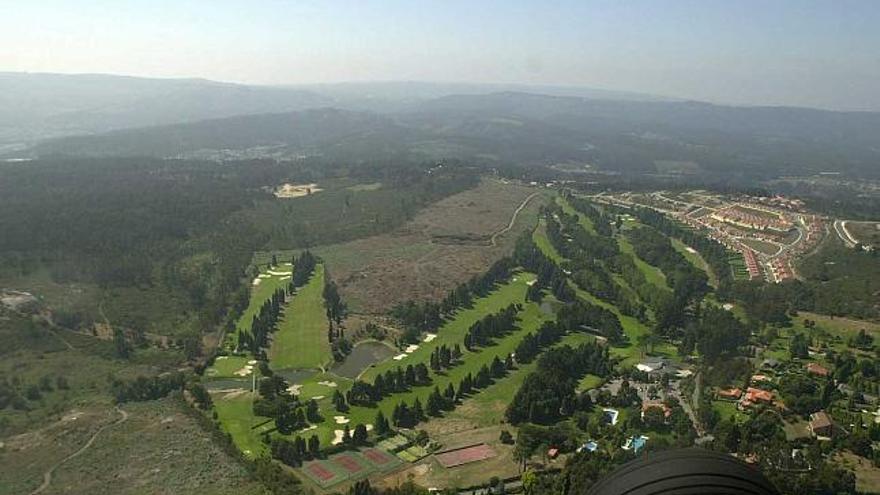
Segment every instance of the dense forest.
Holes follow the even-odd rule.
[[[0,280],[13,287],[26,277],[45,276],[54,284],[82,284],[115,297],[101,297],[58,318],[72,327],[86,325],[98,318],[98,303],[120,325],[156,331],[173,327],[176,334],[196,334],[215,327],[247,305],[248,291],[242,278],[254,252],[272,246],[301,247],[342,241],[395,228],[413,215],[420,206],[476,185],[478,178],[472,169],[452,163],[431,172],[434,164],[403,162],[365,163],[344,168],[315,159],[296,162],[254,161],[224,163],[140,158],[86,159],[54,158],[30,162],[0,164],[0,197],[5,198],[0,218]],[[277,200],[270,192],[276,185],[291,180],[326,180],[328,190],[293,201]],[[355,180],[382,181],[383,187],[377,191],[352,191],[345,188]],[[136,303],[146,295],[173,301],[157,308]],[[324,212],[319,216],[310,216],[313,211]]]

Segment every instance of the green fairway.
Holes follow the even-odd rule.
[[[235,373],[245,367],[252,358],[241,356],[218,356],[215,360],[212,366],[205,370],[204,378],[227,378],[236,377]]]
[[[432,373],[432,383],[427,386],[414,387],[409,391],[385,397],[374,407],[353,407],[346,413],[336,412],[329,397],[333,393],[329,388],[324,398],[318,401],[325,420],[314,430],[307,432],[307,436],[317,434],[325,446],[334,436],[333,431],[343,427],[335,422],[334,416],[346,416],[352,427],[357,424],[372,424],[379,408],[390,418],[395,404],[404,401],[411,405],[417,396],[424,405],[435,385],[444,390],[450,382],[457,388],[461,379],[469,373],[476,374],[483,365],[489,365],[496,355],[503,358],[514,350],[526,333],[536,330],[544,321],[548,321],[553,316],[544,314],[536,303],[526,303],[518,315],[519,321],[515,331],[496,341],[495,345],[476,349],[472,352],[463,349],[462,363],[441,374]],[[368,370],[364,377],[365,381],[372,382],[377,373],[421,362],[428,363],[433,349],[442,344],[449,346],[462,343],[467,330],[472,324],[488,314],[496,312],[515,302],[523,302],[528,282],[534,279],[534,275],[527,273],[518,273],[511,282],[501,286],[488,296],[475,301],[473,308],[461,310],[457,315],[438,330],[436,339],[429,343],[421,343],[420,348],[401,361],[389,359]],[[340,392],[345,393],[352,383],[330,373],[322,373],[305,382],[303,393],[312,386],[308,383],[323,381],[332,381],[336,383]],[[516,381],[508,385],[502,385],[502,393],[515,393]],[[507,383],[504,378],[498,384]]]
[[[579,298],[607,309],[617,315],[629,342],[624,346],[612,347],[611,354],[621,359],[621,366],[626,367],[633,366],[645,357],[643,349],[638,346],[639,337],[650,333],[649,328],[635,318],[621,314],[617,307],[599,299],[585,291],[575,288],[577,294]],[[653,347],[652,355],[661,355],[671,357],[677,356],[677,350],[672,344],[662,343]]]
[[[291,369],[304,368],[313,369],[325,367],[332,359],[329,342],[327,336],[328,325],[323,302],[324,272],[323,264],[318,264],[307,284],[300,288],[285,309],[277,330],[273,335],[269,356],[272,369]]]
[[[673,247],[686,258],[685,259],[694,266],[707,274],[709,286],[717,288],[717,278],[706,262],[699,253],[689,251],[687,246],[681,241],[675,238],[669,237]]]
[[[282,273],[285,275],[274,275],[264,267],[260,272],[259,276],[254,280],[259,280],[256,286],[252,284],[250,297],[248,306],[239,318],[236,327],[237,330],[250,331],[253,318],[259,311],[264,302],[271,298],[272,294],[279,288],[286,287],[290,282],[290,273],[293,267],[286,264],[280,264],[279,266],[271,270],[271,272],[278,273]],[[230,332],[227,336],[227,345],[233,349],[237,346],[237,341],[238,337],[237,332]]]
[[[565,260],[556,250],[552,245],[546,233],[546,219],[541,218],[538,226],[533,233],[533,240],[540,251],[554,262],[558,264]]]
[[[248,457],[255,458],[266,452],[266,445],[262,442],[260,437],[263,432],[274,428],[274,422],[270,421],[267,423],[268,418],[257,417],[253,413],[253,394],[249,392],[235,392],[230,394],[214,395],[214,409],[217,413],[219,420],[224,431],[230,434],[235,445]]]
[[[660,269],[647,263],[635,254],[633,246],[624,235],[617,236],[618,243],[622,252],[632,255],[636,265],[643,273],[647,281],[660,290],[670,290],[667,284],[665,275]]]
[[[584,230],[593,234],[597,233],[591,219],[580,213],[576,210],[564,199],[560,197],[557,197],[556,201],[562,208],[565,213],[571,215],[578,215],[579,223]]]
[[[465,420],[473,423],[478,427],[489,426],[502,423],[507,406],[526,378],[537,367],[537,358],[530,363],[519,366],[508,374],[477,394],[464,400],[462,404],[437,421],[450,420]],[[554,347],[569,345],[573,347],[595,340],[594,336],[584,333],[578,332],[566,335]]]

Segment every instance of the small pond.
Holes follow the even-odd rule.
[[[331,370],[337,375],[351,379],[355,379],[363,371],[372,365],[388,358],[396,354],[396,351],[391,347],[385,344],[372,341],[368,341],[356,345],[349,356],[342,362],[335,365]]]

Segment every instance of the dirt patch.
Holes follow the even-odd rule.
[[[880,493],[880,468],[874,467],[871,460],[858,456],[850,452],[837,453],[833,460],[843,468],[853,471],[856,477],[856,489],[861,493]]]

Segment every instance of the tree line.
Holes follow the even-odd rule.
[[[582,344],[576,348],[565,346],[549,349],[538,360],[537,369],[528,375],[514,396],[506,411],[506,417],[513,425],[525,422],[547,424],[553,423],[571,414],[579,407],[591,407],[591,404],[584,406],[576,394],[576,388],[581,377],[586,374],[593,374],[604,378],[610,373],[611,367],[607,347],[592,342]]]

